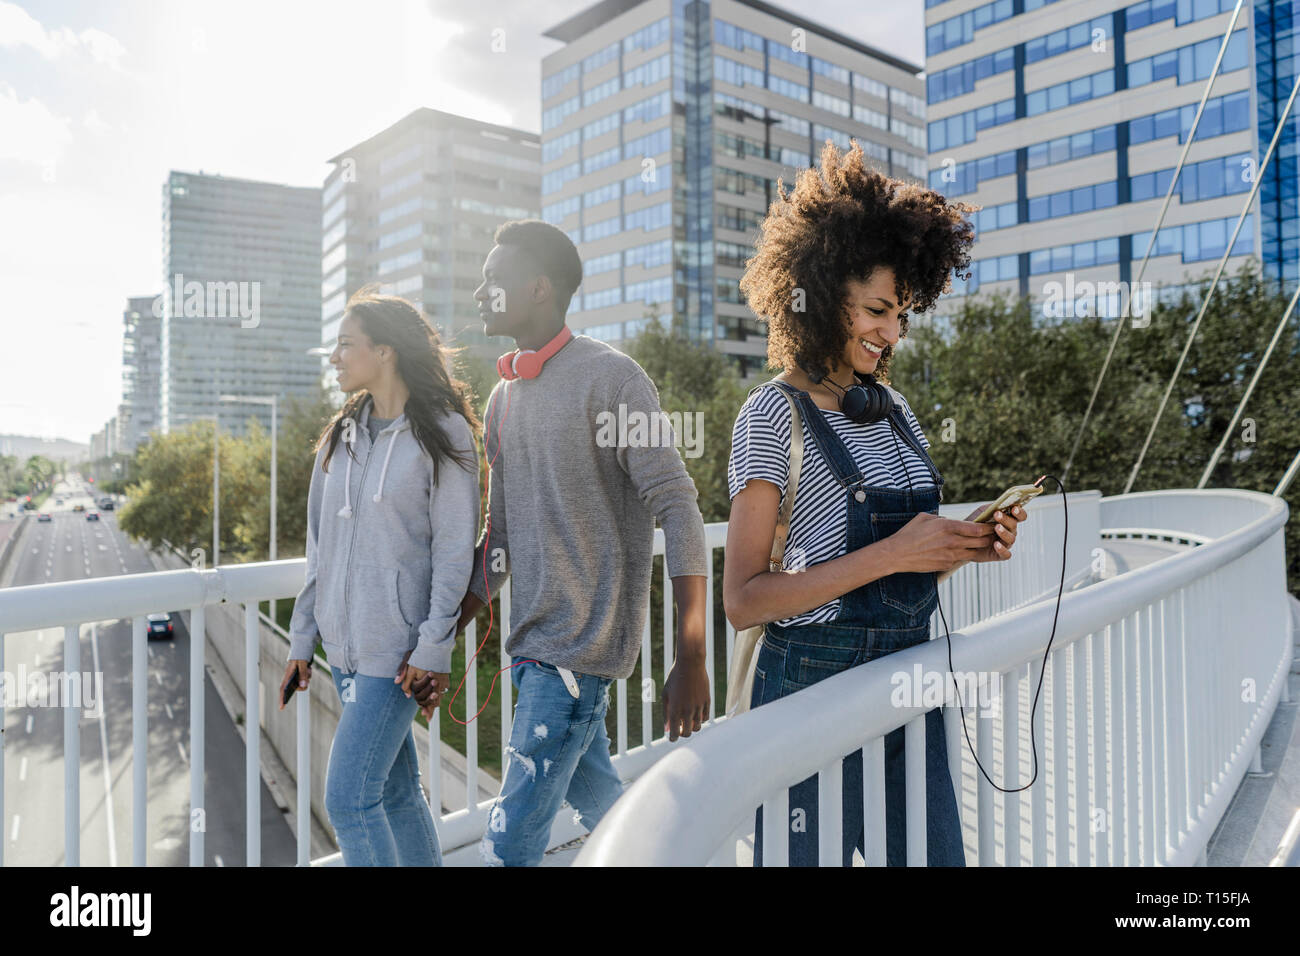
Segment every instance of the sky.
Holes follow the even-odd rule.
[[[125,0],[117,3],[0,1],[0,359],[0,432],[85,442],[113,416],[121,399],[122,315],[127,297],[160,292],[162,185],[170,170],[198,171],[300,186],[321,186],[329,168],[327,160],[423,106],[540,133],[540,59],[563,46],[541,33],[591,5],[593,0],[366,0],[277,0]],[[920,65],[924,11],[922,0],[772,0],[775,4]]]

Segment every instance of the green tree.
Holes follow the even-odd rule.
[[[119,516],[119,525],[131,536],[146,542],[152,548],[160,548],[165,540],[188,553],[195,548],[203,548],[208,564],[211,560],[213,423],[196,422],[184,429],[164,435],[156,432],[137,452],[138,481],[127,488],[128,502]],[[222,431],[220,438],[220,541],[223,561],[240,559],[248,548],[236,533],[252,495],[266,486],[257,484],[247,448],[248,441]]]
[[[1031,312],[1024,300],[970,299],[948,328],[915,327],[893,365],[893,383],[906,396],[932,444],[931,454],[945,478],[946,501],[985,501],[1012,484],[1030,482],[1047,471],[1060,477],[1114,332],[1114,319],[1091,317],[1052,320]],[[1220,283],[1175,384],[1133,490],[1195,487],[1228,423],[1287,302],[1249,266]],[[1207,289],[1208,280],[1151,310],[1149,324],[1123,330],[1067,481],[1070,490],[1096,489],[1109,496],[1123,491]],[[1229,445],[1207,486],[1236,487],[1271,492],[1300,444],[1300,395],[1293,384],[1300,379],[1296,318],[1292,319],[1263,376]],[[1287,526],[1290,588],[1300,586],[1300,527],[1294,517]],[[1300,487],[1293,486],[1286,496],[1293,512],[1300,503]]]

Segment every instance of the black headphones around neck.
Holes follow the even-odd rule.
[[[876,380],[870,373],[862,373],[854,371],[857,382],[845,388],[833,381],[823,373],[807,373],[812,381],[816,384],[826,383],[840,390],[842,394],[840,399],[841,411],[849,420],[859,424],[871,424],[886,420],[889,416],[894,401],[887,388]]]

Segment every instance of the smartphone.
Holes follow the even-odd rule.
[[[1023,505],[1043,491],[1042,487],[1035,485],[1018,485],[1008,489],[986,507],[980,514],[972,520],[976,522],[990,522],[995,512],[1000,511],[1006,512],[1018,505]]]
[[[294,679],[289,681],[286,686],[282,698],[282,706],[287,705],[290,699],[298,688],[299,681],[301,680],[300,675]]]

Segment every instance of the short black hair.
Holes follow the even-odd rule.
[[[575,245],[565,232],[552,224],[539,219],[510,220],[495,230],[494,243],[514,246],[521,250],[539,273],[547,276],[552,284],[561,316],[566,315],[571,300],[583,277],[582,261]]]

